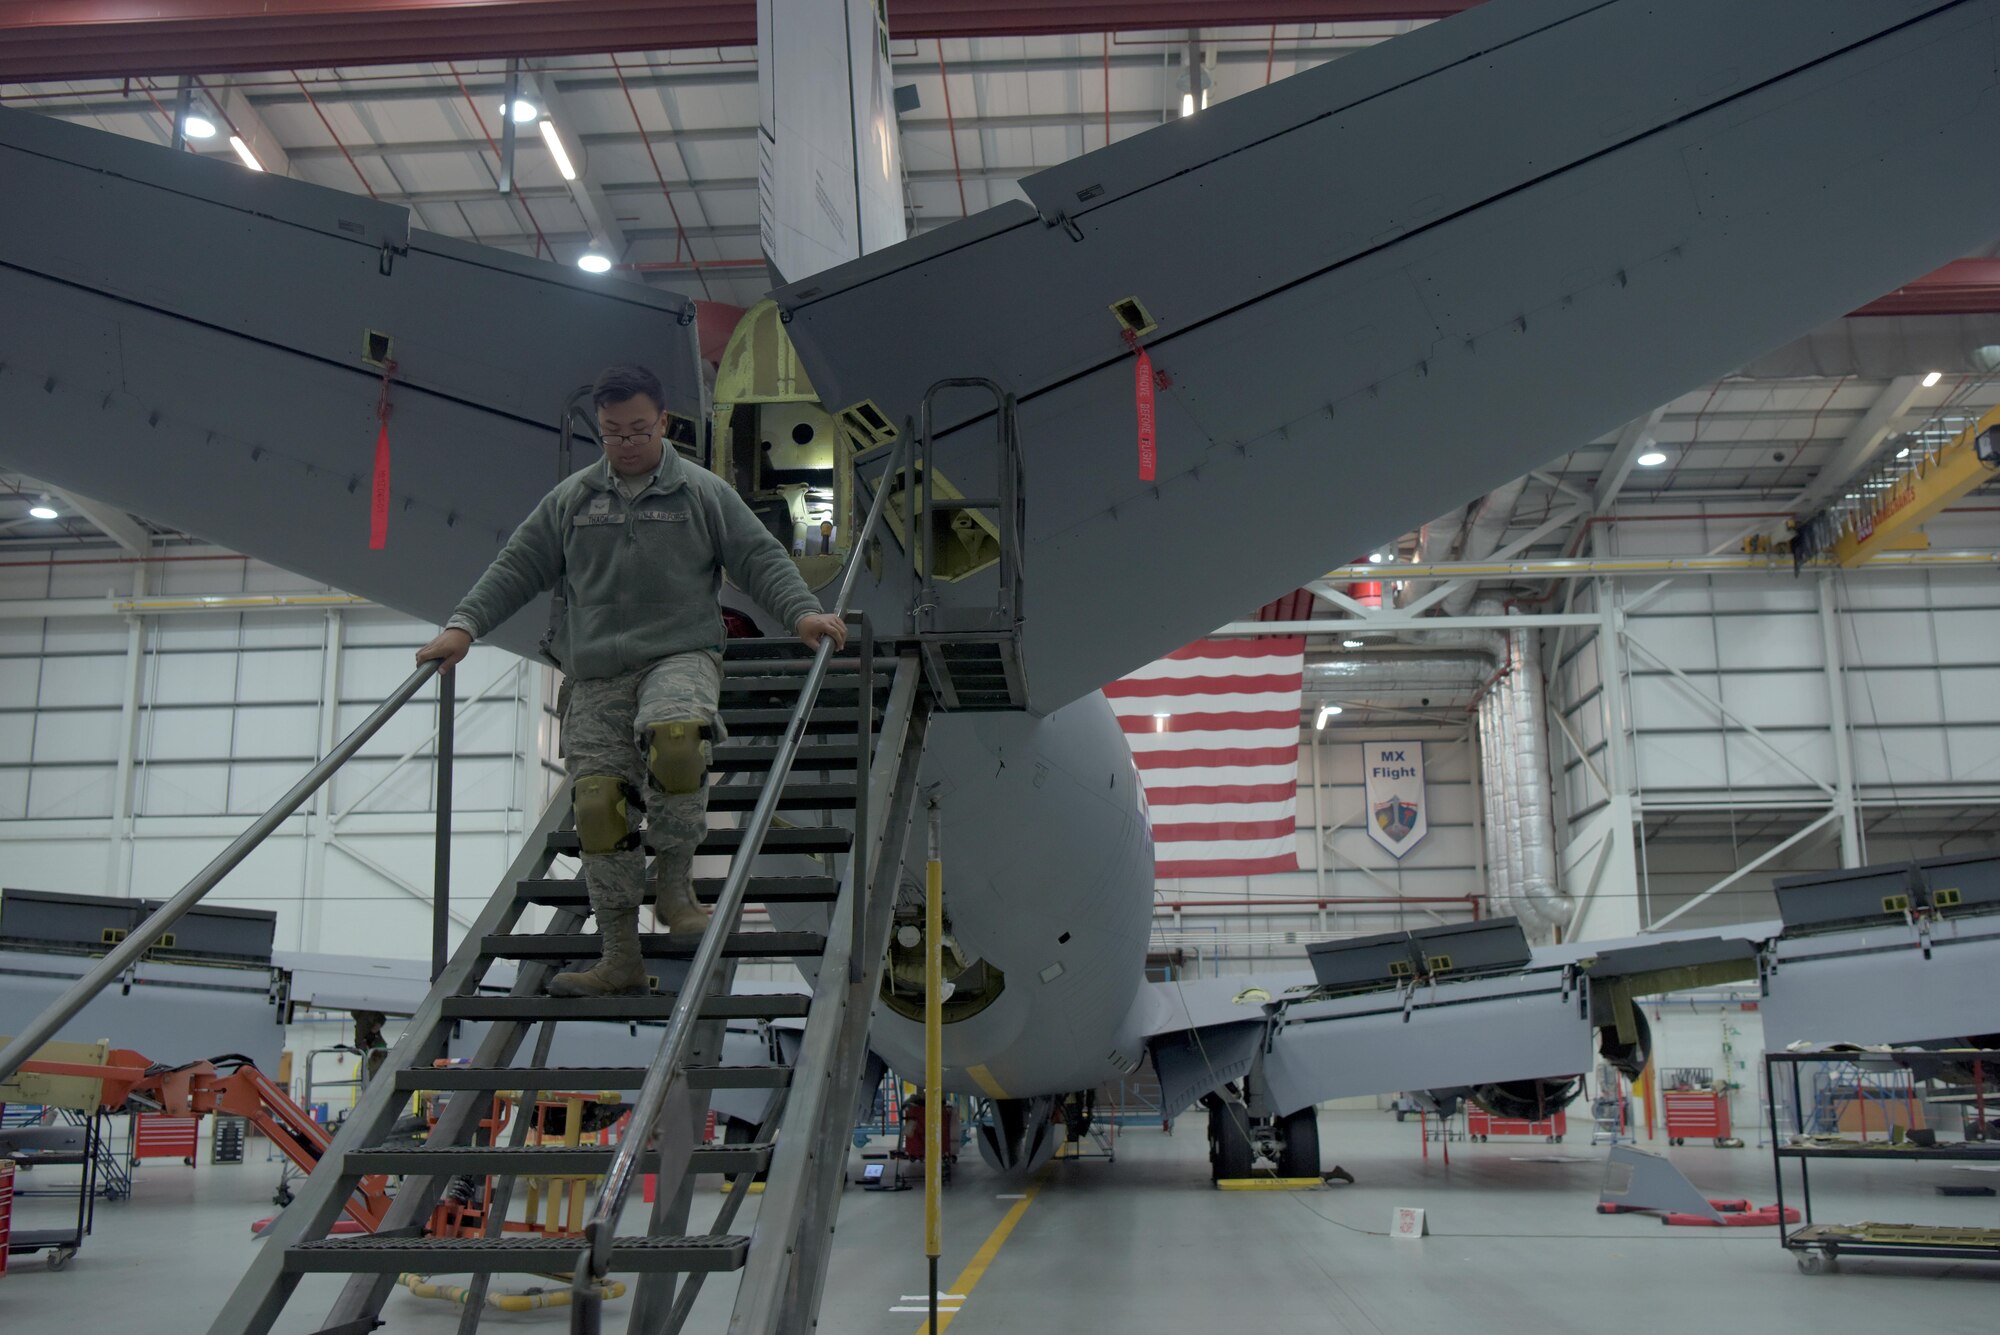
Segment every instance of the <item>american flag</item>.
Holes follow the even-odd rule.
[[[1152,817],[1158,878],[1233,876],[1297,870],[1295,833],[1304,637],[1272,637],[1199,641],[1108,686],[1105,692],[1129,741]]]

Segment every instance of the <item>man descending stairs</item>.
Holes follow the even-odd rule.
[[[849,659],[815,659],[796,641],[731,641],[725,659],[706,825],[697,854],[731,859],[728,877],[687,879],[688,900],[717,906],[717,921],[698,931],[669,904],[665,930],[639,932],[633,908],[629,946],[644,971],[635,984],[550,996],[555,968],[596,954],[606,931],[581,932],[595,888],[552,874],[556,860],[583,848],[561,794],[422,1006],[295,1204],[284,1212],[213,1331],[268,1331],[303,1274],[333,1272],[351,1276],[320,1331],[350,1335],[373,1329],[400,1273],[475,1275],[459,1329],[474,1330],[491,1274],[578,1274],[573,1298],[594,1313],[608,1273],[640,1274],[632,1330],[679,1330],[705,1274],[751,1267],[772,1290],[817,1297],[852,1100],[865,1056],[869,1003],[878,985],[930,707],[915,652],[879,661],[863,626]],[[517,1177],[606,1174],[592,1225],[600,1266],[578,1268],[587,1240],[504,1226]],[[621,1146],[528,1144],[537,1094],[578,1089],[642,1090]],[[548,1067],[559,1025],[585,1021],[669,1021],[656,1059],[657,1028],[645,1031],[630,1066]],[[727,1019],[805,1018],[798,1068],[722,1065],[721,1030]],[[773,1107],[756,1141],[704,1147],[696,1139],[710,1090],[772,1090]],[[401,1188],[381,1229],[371,1236],[326,1236],[361,1174],[402,1174]],[[818,960],[814,991],[730,995],[731,963],[746,959]],[[736,1186],[708,1236],[685,1236],[693,1175],[709,1171],[735,1175]],[[611,1237],[630,1172],[659,1172],[661,1186],[644,1234]],[[828,909],[824,930],[741,930],[745,903]],[[427,1141],[385,1144],[390,1125],[415,1091],[441,1091],[440,1108]],[[737,1305],[758,1307],[746,1329],[800,1329],[798,1309],[757,1299],[746,1276]],[[440,1197],[481,1199],[489,1182],[492,1195],[469,1232],[440,1231]],[[486,1022],[467,1065],[436,1068],[457,1023]],[[771,1175],[753,1234],[728,1232],[754,1174]],[[505,993],[480,986],[499,960],[518,966]],[[504,1134],[493,1114],[498,1091],[521,1091]],[[667,1052],[682,1024],[690,1030],[679,1064]],[[524,930],[530,911],[550,914],[545,931]],[[516,1065],[533,1029],[532,1057]]]

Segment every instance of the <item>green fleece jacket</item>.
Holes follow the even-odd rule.
[[[720,648],[725,638],[718,597],[723,570],[789,630],[801,616],[822,610],[787,553],[725,481],[684,461],[669,447],[652,482],[628,502],[604,460],[558,483],[514,533],[447,622],[479,638],[489,633],[538,595],[562,585],[568,608],[553,645],[553,654],[570,677],[586,679],[615,676],[680,652]]]

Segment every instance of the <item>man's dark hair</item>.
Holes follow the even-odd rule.
[[[666,401],[660,380],[651,370],[635,365],[616,365],[603,370],[595,381],[593,392],[594,406],[602,407],[644,395],[657,407],[665,409]]]

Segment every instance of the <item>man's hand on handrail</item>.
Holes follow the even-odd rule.
[[[814,613],[800,617],[794,630],[807,648],[817,651],[823,638],[832,638],[836,650],[844,649],[846,638],[846,627],[841,618],[829,613]]]
[[[441,660],[441,670],[449,671],[466,657],[472,644],[472,635],[461,629],[449,627],[416,652],[416,660],[419,664],[431,660]]]

